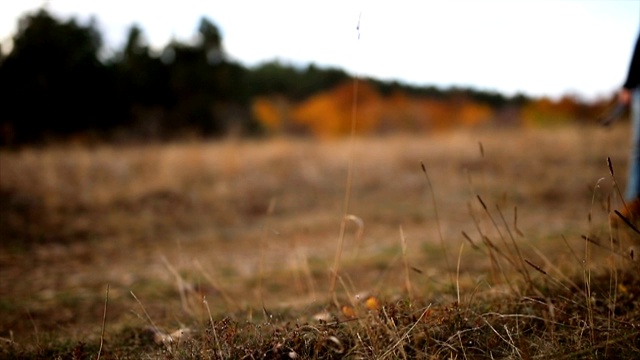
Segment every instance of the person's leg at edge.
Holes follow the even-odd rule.
[[[633,90],[631,102],[631,130],[632,134],[631,141],[631,149],[628,167],[628,179],[625,196],[625,206],[620,209],[620,213],[631,222],[637,224],[640,219],[640,88]],[[619,217],[615,215],[613,225],[616,227],[620,225]]]
[[[625,206],[619,207],[619,213],[632,222],[637,222],[640,217],[640,89],[635,89],[632,94],[631,104],[631,148],[628,165],[628,169],[627,184],[625,194]],[[616,214],[612,213],[610,217],[610,224],[615,228],[619,227],[623,222]]]
[[[631,153],[629,159],[629,165],[628,180],[625,197],[627,202],[631,202],[638,199],[640,195],[640,88],[638,88],[633,91],[631,103],[631,120],[632,132]]]

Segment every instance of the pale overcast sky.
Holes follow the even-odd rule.
[[[418,85],[465,86],[502,92],[508,95],[520,92],[530,95],[556,97],[569,93],[589,98],[610,95],[624,80],[635,40],[640,30],[640,0],[589,0],[553,1],[529,0],[423,1],[353,1],[343,0],[307,1],[301,0],[151,1],[22,0],[3,1],[0,7],[0,39],[7,50],[19,17],[44,5],[52,13],[65,19],[75,17],[84,22],[94,14],[109,49],[122,48],[129,25],[136,23],[143,27],[148,43],[160,49],[172,38],[184,41],[192,39],[201,15],[210,18],[222,31],[225,50],[233,58],[248,66],[275,59],[294,64],[341,67],[351,73]]]

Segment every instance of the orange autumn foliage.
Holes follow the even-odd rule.
[[[275,105],[275,103],[268,98],[264,97],[258,97],[253,100],[252,107],[252,113],[255,118],[268,130],[274,131],[280,129],[282,124],[282,118],[280,113]]]
[[[264,128],[269,132],[275,133],[283,131],[289,127],[289,108],[290,106],[287,100],[281,96],[271,96],[267,97],[258,97],[253,99],[251,107],[252,114]]]
[[[442,130],[451,127],[453,120],[451,112],[451,107],[445,102],[441,100],[428,99],[420,100],[421,113],[425,115],[425,124],[429,130]]]
[[[475,126],[490,120],[493,115],[493,110],[487,105],[467,101],[463,105],[456,107],[455,116],[459,124],[467,126]]]
[[[578,104],[577,100],[570,97],[566,96],[556,101],[545,97],[531,102],[523,108],[522,115],[523,124],[530,126],[551,125],[564,124],[575,120],[580,117],[582,112]]]
[[[351,129],[351,125],[354,112],[353,103],[354,95],[357,89],[356,125],[356,133],[369,133],[374,130],[380,117],[381,105],[381,97],[373,87],[365,82],[355,84],[351,82],[346,82],[328,91],[317,94],[297,105],[292,112],[292,122],[303,126],[315,135],[322,137],[328,137],[348,134]]]
[[[460,125],[477,125],[491,119],[493,112],[489,106],[462,99],[453,100],[441,99],[433,99],[415,96],[410,96],[400,91],[395,91],[386,97],[382,97],[372,85],[366,82],[359,82],[357,90],[356,133],[361,134],[379,133],[397,130],[414,131],[440,130]],[[304,127],[317,136],[326,137],[349,134],[353,112],[353,97],[355,93],[355,88],[353,82],[346,82],[328,91],[315,95],[293,108],[292,121]]]
[[[380,124],[381,131],[397,130],[412,131],[423,131],[431,129],[431,125],[434,115],[438,111],[436,102],[426,99],[411,97],[400,91],[395,91],[386,99],[384,107],[384,114]]]
[[[437,131],[459,126],[476,126],[489,121],[495,116],[494,111],[490,106],[463,97],[451,98],[433,98],[408,94],[400,90],[396,90],[383,97],[373,85],[365,81],[355,83],[348,81],[326,91],[318,93],[297,104],[292,104],[282,97],[261,97],[254,99],[252,107],[253,116],[270,132],[292,131],[312,134],[319,137],[332,137],[350,134],[353,116],[356,116],[355,133],[360,134],[370,134],[394,131]],[[354,113],[353,100],[357,94],[357,105]]]

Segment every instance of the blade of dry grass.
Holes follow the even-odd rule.
[[[203,296],[203,300],[202,301],[206,308],[208,313],[211,328],[214,339],[214,344],[217,350],[215,353],[219,358],[228,358],[230,354],[223,354],[221,344],[216,331],[215,324],[213,320],[213,318],[209,305],[206,299],[207,298]]]
[[[518,358],[522,357],[519,350],[515,344],[513,343],[512,339],[507,340],[504,336],[497,331],[493,325],[486,320],[486,319],[482,318],[482,319],[489,328],[504,342],[516,353]]]
[[[456,271],[456,286],[457,302],[458,306],[461,306],[460,288],[460,284],[459,280],[460,276],[460,266],[462,254],[464,246],[464,242],[460,245],[460,249],[459,251],[457,264]]]
[[[514,216],[513,225],[514,229],[519,236],[524,237],[524,235],[522,231],[518,228],[518,217],[517,206],[514,206]]]
[[[436,225],[445,263],[446,271],[450,279],[450,283],[453,287],[454,281],[452,277],[451,269],[447,250],[442,232],[435,193],[434,189],[427,170],[422,160],[420,163],[423,174],[424,173],[430,193],[436,222]]]
[[[343,206],[343,211],[340,226],[339,236],[332,272],[329,289],[329,298],[333,299],[334,305],[339,306],[335,292],[336,286],[336,282],[339,270],[345,238],[347,217],[350,212],[350,203],[353,180],[353,171],[355,158],[354,147],[357,119],[358,77],[355,75],[353,82],[352,112],[349,139],[349,156]]]
[[[98,352],[97,356],[97,360],[100,360],[104,343],[104,338],[106,322],[107,312],[108,303],[110,286],[111,285],[107,284],[106,289],[104,308],[103,315],[102,324],[101,328],[100,343]]]
[[[533,287],[533,283],[529,274],[524,264],[524,259],[521,252],[519,247],[515,240],[513,235],[499,206],[496,203],[496,209],[506,229],[514,249],[520,262],[520,266],[516,270],[522,274],[526,282],[531,289]]]
[[[473,211],[471,204],[469,202],[468,207],[469,213],[477,230],[479,233],[483,242],[488,250],[488,255],[491,263],[492,277],[495,282],[499,282],[497,274],[499,272],[512,291],[515,291],[514,287],[501,264],[496,257],[496,254],[511,264],[515,269],[517,267],[512,258],[506,255],[493,243],[489,237],[484,234],[476,217]],[[486,211],[486,206],[480,197],[476,196],[480,203]],[[469,241],[471,239],[467,237]]]
[[[615,174],[613,165],[610,157],[607,157],[607,163],[610,175],[614,184],[614,188],[615,188],[620,200],[622,201],[623,205],[624,208],[628,210],[627,205],[621,190],[618,184]]]
[[[508,245],[502,232],[496,221],[482,198],[480,195],[476,195],[477,198],[485,212],[485,213],[490,220],[498,234],[498,236],[502,242],[508,254],[506,257],[509,261],[514,267],[514,268],[518,269],[517,265],[513,259],[516,258],[511,249]]]
[[[155,332],[157,333],[161,333],[160,329],[159,329],[151,318],[146,309],[142,303],[138,298],[133,291],[129,291],[133,298],[134,298],[141,308],[146,317],[147,320],[152,327]]]
[[[418,319],[414,322],[410,328],[406,330],[394,344],[381,356],[380,355],[380,359],[385,359],[389,357],[400,345],[408,336],[427,313],[431,307],[431,304],[425,308],[422,312]]]
[[[568,284],[575,291],[582,291],[583,289],[579,286],[553,263],[547,256],[534,246],[529,247],[542,259],[547,267],[553,268],[554,273],[562,279],[563,284]],[[533,264],[528,264],[531,266]],[[546,273],[545,271],[545,275],[547,275]]]
[[[404,268],[405,282],[405,290],[408,296],[409,300],[413,299],[413,291],[409,271],[409,266],[406,251],[407,253],[407,246],[406,239],[404,235],[403,227],[401,225],[399,228],[400,234],[402,254]]]
[[[174,277],[175,278],[177,290],[179,294],[182,308],[188,315],[194,316],[194,312],[189,303],[187,299],[187,289],[189,285],[174,267],[170,263],[164,255],[160,257],[163,263]]]
[[[223,287],[205,270],[199,260],[194,260],[194,263],[200,272],[217,293],[221,295],[226,305],[230,308],[236,311],[241,310],[237,302],[233,300]]]
[[[558,280],[549,275],[548,273],[539,266],[527,259],[524,259],[524,262],[551,280],[558,285],[559,285],[569,292],[571,292],[571,289]]]

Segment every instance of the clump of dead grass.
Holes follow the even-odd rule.
[[[240,320],[239,314],[230,314],[216,319],[195,330],[193,336],[186,340],[164,338],[160,342],[156,331],[147,327],[126,328],[110,338],[103,351],[103,358],[118,358],[136,356],[170,359],[217,358],[276,358],[309,359],[353,358],[372,359],[425,358],[635,358],[640,352],[639,310],[640,306],[640,280],[634,271],[619,271],[615,317],[611,317],[612,303],[609,274],[591,278],[590,307],[585,306],[583,293],[570,291],[564,286],[540,280],[535,294],[480,296],[469,302],[426,303],[424,298],[380,301],[378,308],[361,308],[355,317],[336,312],[334,318],[327,321],[317,321],[294,311],[286,315],[249,322]],[[80,344],[61,343],[29,351],[16,345],[6,344],[1,348],[3,358],[26,358],[41,359],[54,357],[88,358],[95,354],[97,344]]]

